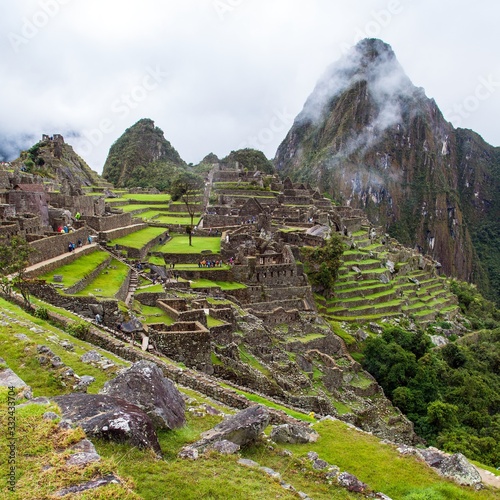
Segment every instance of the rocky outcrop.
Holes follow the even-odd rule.
[[[155,363],[143,360],[136,363],[129,368],[124,370],[115,378],[105,383],[102,393],[114,397],[118,397],[141,408],[144,412],[148,414],[156,428],[172,429],[182,427],[185,423],[185,405],[184,400],[172,381],[164,377],[162,371]]]
[[[118,442],[125,442],[140,448],[150,448],[161,456],[161,449],[151,419],[140,408],[125,401],[105,395],[87,394],[70,394],[52,398],[61,408],[63,418],[81,426],[87,435]]]
[[[407,246],[417,246],[442,264],[444,273],[468,280],[478,277],[487,259],[481,262],[473,256],[479,245],[472,246],[479,238],[477,221],[490,226],[498,220],[500,208],[498,166],[500,162],[499,148],[492,147],[471,131],[457,130],[445,120],[436,103],[427,97],[422,89],[414,86],[401,68],[391,47],[379,40],[367,39],[361,41],[346,55],[327,70],[308,99],[276,154],[275,164],[281,175],[316,184],[322,192],[328,192],[344,205],[364,209],[373,224],[379,225]],[[497,253],[493,240],[482,243]]]

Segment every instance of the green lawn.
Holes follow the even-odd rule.
[[[113,259],[108,267],[100,273],[98,277],[94,280],[86,287],[75,295],[80,296],[94,295],[94,296],[102,298],[113,298],[120,288],[127,275],[129,270],[128,266],[117,260]]]
[[[52,396],[72,392],[71,386],[63,386],[57,376],[57,370],[48,368],[40,364],[37,358],[36,345],[46,345],[66,364],[72,367],[78,375],[92,375],[96,380],[89,387],[89,393],[96,393],[103,386],[105,381],[113,378],[116,370],[104,371],[91,365],[80,361],[80,357],[86,352],[92,349],[96,350],[117,364],[119,368],[124,366],[125,362],[112,354],[101,349],[79,340],[69,334],[41,319],[31,316],[20,308],[0,298],[0,308],[3,313],[16,318],[19,322],[0,326],[0,350],[9,367],[33,389],[34,396]],[[59,345],[62,340],[71,342],[75,348],[72,352]],[[12,340],[15,334],[23,334],[27,336],[27,340]],[[43,307],[53,310],[58,309],[38,302]]]
[[[171,200],[171,196],[168,194],[133,194],[127,193],[121,195],[122,198],[130,200],[145,202],[167,203]]]
[[[170,325],[174,323],[174,320],[169,316],[161,309],[157,307],[152,306],[148,306],[141,304],[136,301],[134,304],[134,309],[136,313],[139,320],[144,323],[148,324],[159,323],[163,323],[167,325]]]
[[[220,251],[220,237],[208,237],[192,236],[192,246],[189,246],[189,239],[187,235],[175,235],[160,248],[162,252],[170,254],[200,254],[204,250],[208,250],[217,255]]]
[[[238,282],[234,282],[214,281],[206,279],[199,279],[191,282],[191,288],[198,288],[219,287],[223,290],[232,290],[248,288],[243,284]]]
[[[108,242],[108,246],[113,246],[117,244],[121,246],[132,248],[140,249],[152,240],[167,231],[163,228],[155,227],[149,227],[122,237]]]
[[[101,250],[97,250],[89,254],[81,256],[71,263],[62,266],[53,271],[44,274],[38,277],[39,279],[46,280],[47,283],[54,283],[53,276],[56,275],[62,275],[64,288],[71,287],[109,258],[111,256],[106,252]]]

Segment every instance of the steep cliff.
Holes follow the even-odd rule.
[[[498,167],[499,149],[489,145],[473,132],[455,129],[444,118],[434,100],[427,98],[423,89],[414,86],[404,72],[390,46],[377,39],[365,39],[358,43],[350,52],[329,68],[314,89],[277,152],[274,163],[280,173],[295,180],[315,184],[343,204],[364,209],[372,222],[379,225],[406,245],[416,246],[442,263],[444,272],[464,279],[481,281],[485,290],[491,289],[487,266],[477,259],[474,244],[477,221],[495,221],[498,213]]]
[[[179,154],[165,138],[162,130],[154,125],[152,119],[142,119],[126,130],[122,135],[111,147],[103,169],[103,177],[118,187],[155,187],[162,190],[169,187],[169,182],[176,170],[185,166],[185,162],[181,158]]]

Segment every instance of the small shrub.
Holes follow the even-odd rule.
[[[48,320],[49,318],[48,311],[46,308],[42,307],[38,307],[34,312],[34,316],[40,319],[44,320]]]
[[[86,323],[78,323],[80,324],[73,325],[69,325],[67,328],[69,334],[77,338],[81,338],[88,334],[89,332],[90,326]]]

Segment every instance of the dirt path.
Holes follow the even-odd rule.
[[[497,476],[490,472],[485,470],[478,467],[476,467],[476,468],[480,474],[482,479],[482,482],[486,485],[492,486],[500,489],[500,476]]]

